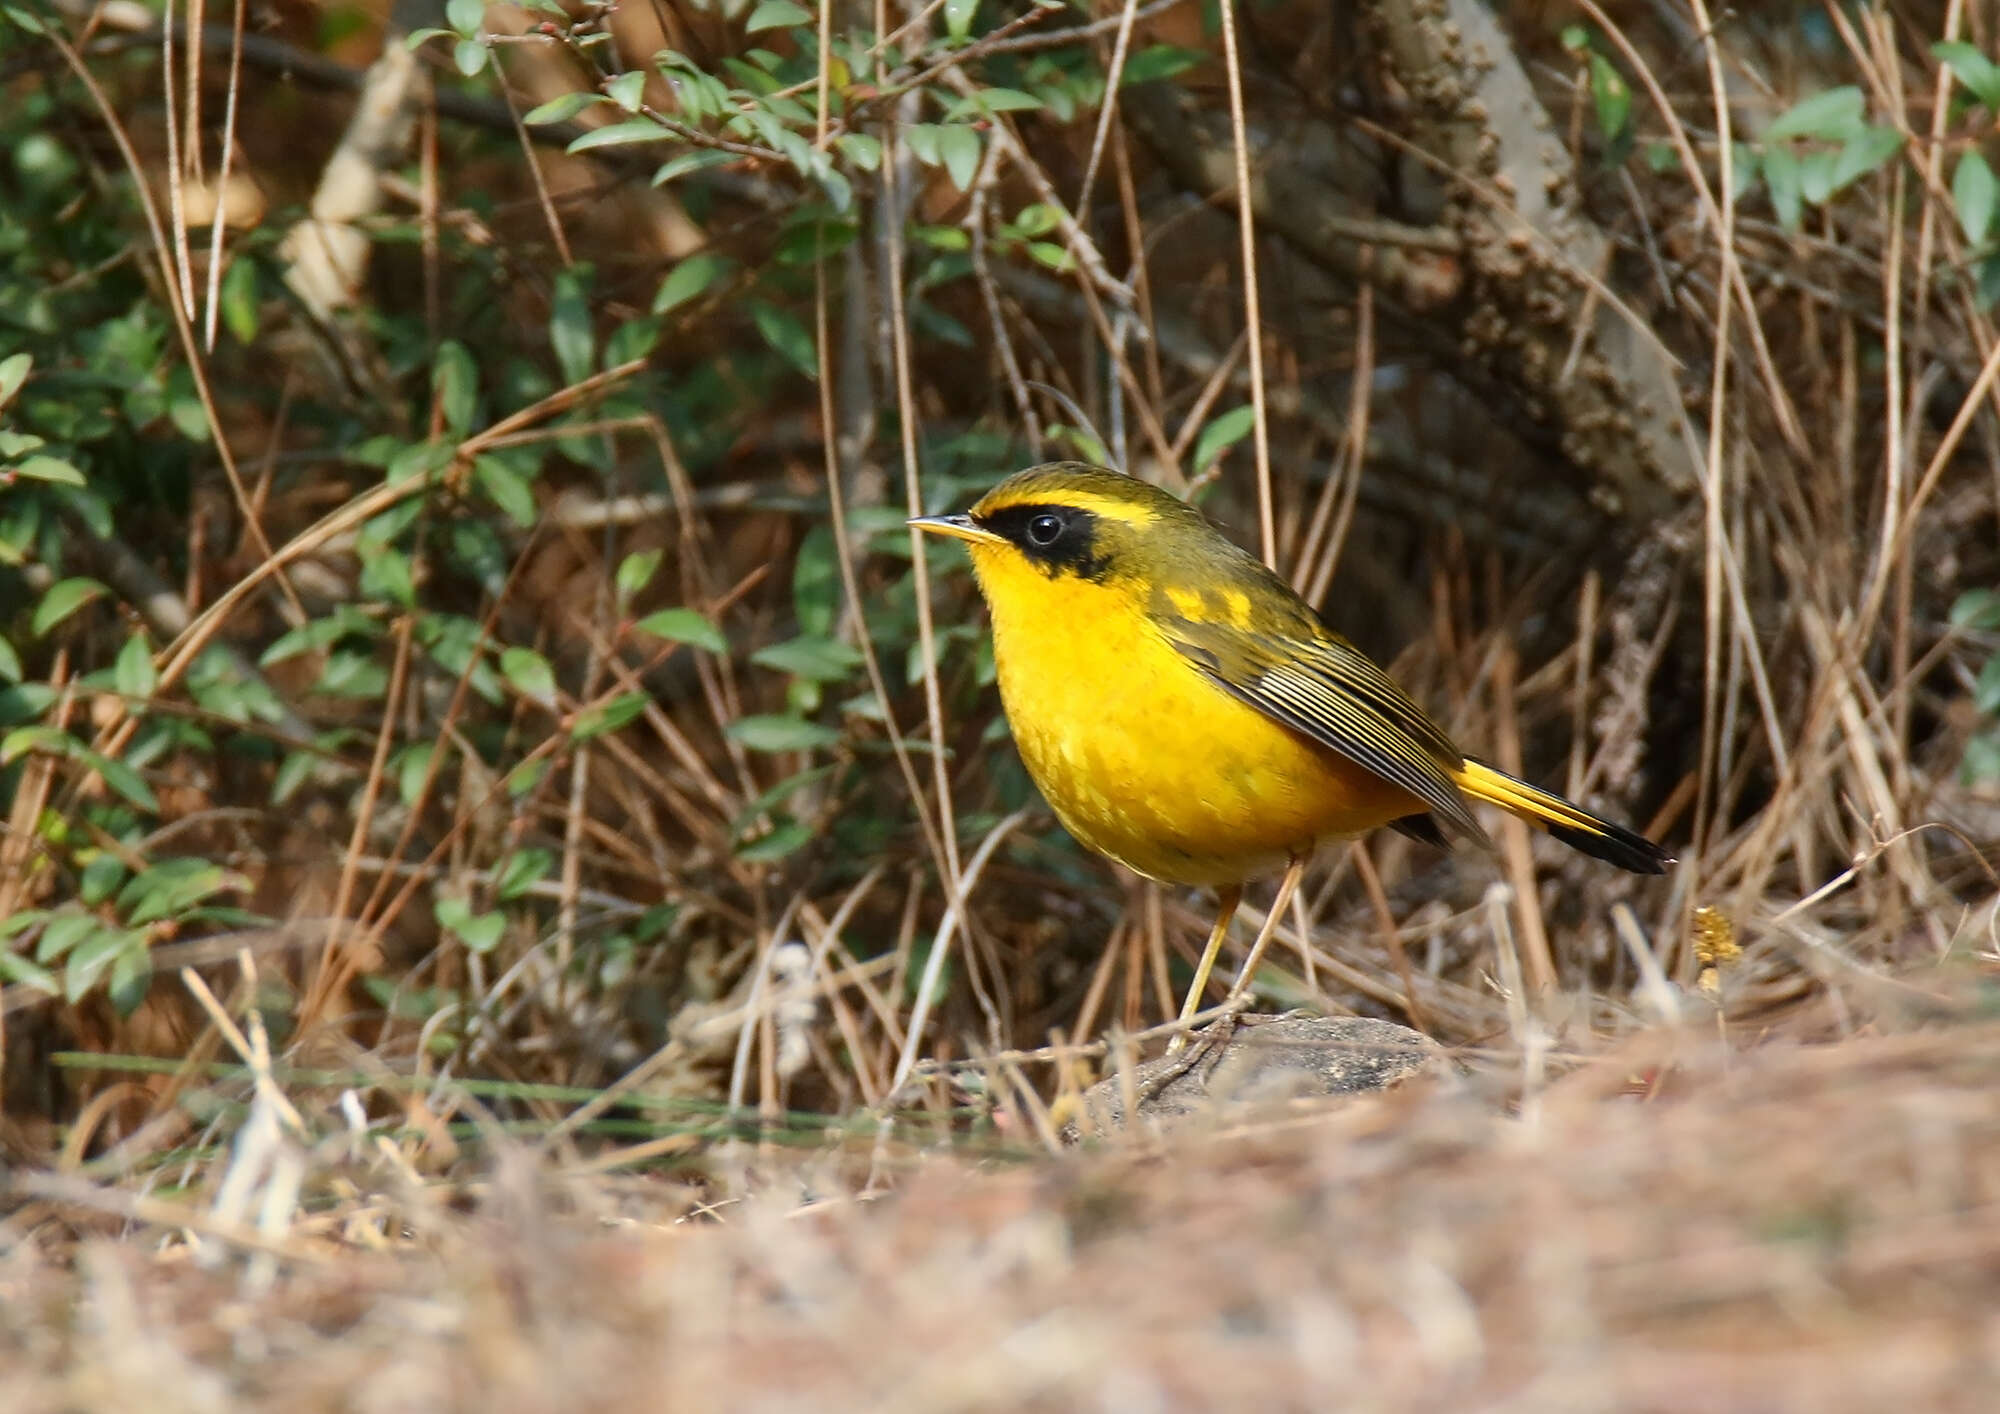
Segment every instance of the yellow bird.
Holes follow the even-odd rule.
[[[1195,508],[1144,481],[1086,464],[1063,461],[1021,471],[987,493],[967,514],[915,518],[912,527],[967,541],[978,584],[989,605],[1001,699],[1024,763],[1061,822],[1084,845],[1158,881],[1217,887],[1221,907],[1180,1019],[1193,1017],[1247,881],[1286,865],[1299,871],[1317,843],[1389,827],[1441,847],[1453,838],[1488,843],[1467,798],[1493,803],[1583,852],[1632,872],[1659,875],[1674,860],[1654,842],[1467,756],[1380,668],[1322,620],[1283,580],[1216,530]]]

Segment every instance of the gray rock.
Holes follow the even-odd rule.
[[[1379,1092],[1419,1075],[1451,1073],[1444,1051],[1421,1032],[1378,1019],[1287,1015],[1252,1015],[1221,1021],[1194,1035],[1183,1050],[1139,1065],[1128,1075],[1112,1074],[1084,1094],[1078,1115],[1065,1126],[1064,1137],[1070,1140],[1126,1127],[1128,1095],[1138,1118],[1166,1128],[1197,1120],[1232,1120],[1293,1101]]]

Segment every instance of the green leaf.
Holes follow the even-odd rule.
[[[487,496],[517,527],[526,528],[534,525],[537,519],[537,506],[530,481],[506,458],[489,454],[480,454],[473,459],[472,468],[475,482]]]
[[[910,125],[902,130],[902,140],[912,153],[927,165],[938,165],[941,161],[940,139],[944,130],[939,124],[920,123]]]
[[[1834,162],[1832,174],[1832,191],[1838,192],[1859,178],[1877,170],[1901,151],[1903,144],[1901,132],[1893,127],[1877,125],[1862,128],[1843,144]]]
[[[733,849],[736,857],[746,862],[760,863],[778,861],[788,856],[813,839],[814,831],[797,821],[785,818],[759,837],[738,845]]]
[[[94,857],[85,858],[85,852],[79,851],[78,858],[84,862],[78,878],[77,898],[87,907],[94,908],[110,901],[125,883],[130,872],[118,855],[108,850],[96,852]]]
[[[474,77],[484,70],[489,60],[490,54],[486,46],[478,40],[462,39],[455,44],[453,51],[454,66],[464,77]]]
[[[1046,106],[1042,99],[1021,90],[1001,87],[992,87],[975,90],[961,98],[945,111],[947,122],[1017,111],[1039,111]]]
[[[139,927],[162,919],[178,917],[219,893],[241,889],[248,883],[243,877],[201,858],[177,858],[149,867],[126,884],[116,899],[130,926]]]
[[[123,949],[128,946],[128,935],[125,929],[99,926],[71,950],[66,960],[63,983],[64,998],[73,1005],[87,995]]]
[[[944,0],[944,12],[949,36],[953,41],[962,42],[968,37],[970,27],[978,9],[978,0]]]
[[[25,986],[53,995],[58,994],[61,988],[54,974],[18,954],[0,950],[0,982]]]
[[[445,339],[439,344],[433,366],[432,389],[441,410],[446,430],[456,437],[463,437],[470,427],[475,413],[478,388],[478,369],[470,351],[456,339]]]
[[[36,960],[44,964],[59,961],[81,941],[95,933],[103,926],[101,920],[93,914],[72,908],[57,912],[49,918],[37,943],[35,954]]]
[[[762,648],[750,655],[753,663],[814,681],[829,682],[844,678],[861,666],[863,659],[859,651],[850,645],[828,637],[804,635]]]
[[[1762,170],[1761,154],[1746,144],[1737,142],[1732,144],[1732,156],[1731,173],[1734,197],[1740,200],[1758,181]]]
[[[631,70],[608,81],[605,86],[606,93],[617,106],[629,113],[636,113],[640,109],[648,76],[644,70]]]
[[[4,408],[13,399],[25,382],[32,368],[33,360],[31,353],[19,352],[0,360],[0,408]]]
[[[608,370],[636,360],[649,358],[658,342],[660,334],[659,320],[648,316],[625,320],[615,328],[606,343],[603,362],[604,368]]]
[[[257,721],[271,722],[284,719],[284,709],[267,683],[242,672],[221,649],[212,647],[203,651],[188,670],[186,682],[189,693],[204,710],[241,724]]]
[[[268,647],[258,659],[260,666],[267,667],[303,653],[321,650],[350,635],[371,638],[379,637],[380,627],[375,621],[350,605],[341,605],[324,618],[312,620],[283,634]]]
[[[93,769],[113,791],[130,803],[147,812],[157,812],[159,807],[155,795],[137,771],[123,761],[107,757],[93,750],[79,746],[72,754],[78,760]]]
[[[1050,112],[1059,122],[1067,124],[1073,121],[1080,106],[1092,106],[1100,101],[1104,83],[1093,75],[1069,74],[1043,69],[1043,80],[1036,84],[1036,90],[1046,103]]]
[[[384,481],[390,483],[440,477],[456,460],[455,443],[439,439],[413,443],[400,447],[390,456],[384,469]],[[385,543],[399,531],[410,526],[422,512],[422,503],[412,498],[392,510],[370,520],[363,528],[364,539],[376,544]]]
[[[2000,255],[1992,255],[1977,261],[1975,267],[1975,285],[1978,307],[1983,310],[1989,310],[2000,303]]]
[[[17,465],[8,469],[15,478],[79,487],[86,486],[86,478],[70,461],[43,454],[36,454],[28,457]]]
[[[702,149],[681,153],[662,165],[655,173],[651,180],[653,185],[662,186],[692,172],[726,164],[737,160],[731,153]]]
[[[1087,430],[1056,423],[1047,428],[1047,434],[1051,440],[1059,441],[1066,440],[1079,454],[1082,459],[1099,466],[1108,466],[1114,463],[1107,448],[1092,434]]]
[[[20,683],[25,675],[19,656],[11,643],[4,638],[0,638],[0,679]]]
[[[749,749],[763,752],[804,751],[830,746],[840,741],[840,733],[832,728],[796,717],[783,715],[754,715],[739,719],[727,728],[728,735]]]
[[[1961,770],[1963,779],[1970,784],[2000,781],[2000,730],[1977,735],[1969,740],[1962,758]]]
[[[881,142],[870,134],[844,134],[835,140],[834,147],[856,167],[867,172],[874,172],[879,168],[881,157]]]
[[[740,811],[731,825],[732,832],[741,833],[748,830],[780,804],[801,790],[829,778],[836,768],[831,765],[820,765],[797,772],[783,779],[767,789]]]
[[[817,183],[835,212],[846,213],[854,209],[853,184],[845,173],[837,169],[831,156],[823,152],[812,152],[806,172]]]
[[[1074,268],[1074,257],[1066,247],[1048,241],[1031,241],[1026,244],[1025,248],[1030,257],[1046,267],[1065,274]]]
[[[15,912],[0,920],[0,941],[9,940],[32,928],[47,922],[52,915],[48,909],[31,908]]]
[[[76,577],[59,581],[46,592],[37,606],[31,620],[31,631],[37,636],[43,636],[85,605],[109,593],[106,587],[95,579]]]
[[[107,986],[108,997],[121,1015],[130,1017],[144,1000],[153,976],[152,960],[150,951],[141,935],[116,952]]]
[[[504,679],[524,696],[543,705],[554,705],[557,696],[555,680],[551,666],[541,654],[527,647],[509,646],[499,654],[499,666]]]
[[[482,954],[491,951],[502,938],[505,924],[504,916],[499,911],[474,915],[468,902],[462,898],[447,897],[437,899],[433,906],[434,917],[441,928],[461,940],[471,952]]]
[[[1800,229],[1802,214],[1802,182],[1798,159],[1785,146],[1775,146],[1765,151],[1763,164],[1765,180],[1774,211],[1785,228],[1795,232]]]
[[[667,128],[649,118],[642,118],[596,128],[579,136],[568,145],[566,151],[572,154],[598,148],[664,140],[674,136]]]
[[[751,13],[745,27],[745,34],[753,34],[772,29],[811,24],[813,20],[812,12],[789,0],[762,0]]]
[[[1948,621],[1955,629],[1975,631],[2000,631],[2000,591],[1982,588],[1967,591],[1958,596],[1949,610]]]
[[[859,229],[855,222],[812,220],[795,222],[783,235],[773,253],[780,264],[791,266],[809,265],[831,257],[851,244],[858,237]]]
[[[1834,192],[1833,177],[1838,154],[1833,149],[1821,148],[1807,152],[1799,161],[1799,186],[1801,195],[1807,204],[1815,206],[1823,204]]]
[[[570,383],[579,382],[590,375],[594,366],[594,339],[591,314],[580,274],[574,267],[558,272],[554,281],[551,305],[550,342],[563,376]]]
[[[1830,140],[1842,140],[1850,136],[1863,120],[1864,98],[1859,86],[1848,85],[1826,90],[1802,101],[1772,122],[1762,135],[1765,143],[1775,143],[1787,138],[1808,137]]]
[[[150,648],[144,634],[135,632],[122,647],[114,666],[114,681],[120,694],[126,698],[141,701],[150,698],[157,688],[158,675]]]
[[[1957,217],[1968,242],[1975,247],[1984,245],[1993,231],[1996,203],[2000,203],[2000,183],[1983,155],[1977,151],[1969,151],[1959,160],[1953,176],[1952,191]]]
[[[1204,52],[1168,44],[1154,44],[1138,50],[1129,56],[1120,79],[1121,88],[1175,77],[1207,61],[1208,55]]]
[[[674,607],[660,610],[641,618],[634,626],[635,630],[676,642],[682,642],[719,654],[727,653],[727,640],[719,628],[695,610],[685,607]]]
[[[219,285],[222,320],[236,341],[247,346],[254,342],[260,327],[258,270],[254,260],[238,258],[231,261]]]
[[[328,654],[312,690],[316,693],[358,701],[370,701],[380,699],[388,688],[388,670],[371,652],[340,649]]]
[[[791,365],[809,379],[816,379],[818,373],[816,355],[812,336],[797,319],[788,313],[761,301],[750,302],[750,315],[764,340]]]
[[[484,0],[448,0],[445,10],[447,23],[460,35],[469,38],[475,38],[480,33],[483,23],[485,7]]]
[[[655,548],[629,554],[622,560],[615,574],[615,585],[617,601],[621,607],[627,604],[650,584],[657,572],[664,555],[663,550]]]
[[[676,89],[683,119],[692,122],[702,122],[735,112],[736,99],[723,81],[690,60],[670,52],[662,65],[662,71]]]
[[[516,850],[507,856],[497,871],[495,890],[498,899],[511,901],[524,895],[537,883],[547,876],[554,867],[555,857],[551,851],[534,846]]]
[[[1956,78],[1994,115],[2000,116],[2000,67],[1974,45],[1960,41],[1935,43],[1932,47],[1931,53],[1950,68]]]
[[[585,91],[574,91],[559,96],[535,107],[523,116],[523,124],[531,126],[554,125],[570,120],[586,107],[606,101],[603,96]]]
[[[43,752],[62,757],[70,756],[79,744],[60,728],[40,725],[16,727],[0,739],[0,765],[7,765],[32,752]]]
[[[431,762],[435,753],[435,744],[428,742],[419,742],[406,747],[397,755],[393,769],[400,798],[405,805],[416,805],[430,774]]]
[[[1031,239],[1049,234],[1060,226],[1061,214],[1054,207],[1045,203],[1036,203],[1025,206],[1009,225],[1011,232],[1025,239]]]
[[[801,541],[794,557],[792,596],[795,614],[803,634],[825,636],[832,631],[842,591],[837,545],[829,525],[823,522],[812,526]]]
[[[728,257],[714,252],[697,252],[678,261],[662,283],[652,303],[652,314],[663,315],[701,296],[721,277],[734,268],[735,262]]]
[[[2000,713],[2000,653],[1989,659],[1976,679],[1973,697],[1975,708],[1982,713],[1989,714]]]
[[[379,547],[363,558],[359,587],[364,596],[389,600],[405,607],[413,606],[416,598],[414,572],[409,556],[404,552],[386,547]]]
[[[982,149],[980,134],[969,125],[959,124],[942,127],[938,141],[940,157],[952,181],[961,192],[968,190],[977,173]]]
[[[44,714],[60,700],[63,694],[48,682],[23,681],[9,687],[0,688],[0,723],[29,721]],[[4,746],[0,746],[0,764],[4,764]]]
[[[1625,132],[1630,119],[1632,96],[1629,85],[1612,62],[1604,55],[1592,51],[1589,60],[1590,86],[1596,115],[1601,134],[1606,142],[1613,142]]]
[[[932,249],[954,252],[970,250],[970,235],[960,227],[950,226],[921,225],[911,228],[911,236]]]
[[[618,695],[581,711],[572,724],[570,734],[572,741],[584,741],[621,729],[642,715],[653,700],[646,692],[636,690]]]
[[[913,1004],[922,995],[932,946],[936,945],[933,940],[925,939],[912,950],[911,964],[905,982],[905,991]],[[939,969],[929,996],[929,1006],[941,1006],[950,992],[956,969],[948,956]]]
[[[1207,470],[1230,448],[1253,430],[1255,418],[1254,406],[1246,404],[1214,417],[1205,426],[1197,440],[1192,463],[1197,474]]]
[[[544,756],[531,759],[523,762],[508,774],[506,781],[508,791],[511,797],[518,800],[532,791],[546,778],[554,763],[552,758]]]
[[[177,366],[169,376],[166,409],[169,420],[180,434],[190,442],[205,443],[211,440],[212,433],[208,423],[206,410],[186,368]]]

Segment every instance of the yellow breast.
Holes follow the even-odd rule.
[[[1009,725],[1029,771],[1065,827],[1085,845],[1153,878],[1184,884],[1232,884],[1270,871],[1321,840],[1358,834],[1424,808],[1407,792],[1294,734],[1210,683],[1170,645],[1122,587],[1073,576],[1050,577],[1012,555],[974,547],[974,559],[992,609],[996,666]]]

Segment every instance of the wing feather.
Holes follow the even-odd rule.
[[[1462,758],[1440,728],[1381,669],[1345,639],[1331,634],[1274,634],[1255,627],[1172,615],[1159,618],[1168,641],[1196,668],[1225,691],[1283,725],[1410,792],[1425,804],[1450,834],[1483,842],[1487,839],[1452,776],[1463,768]]]

